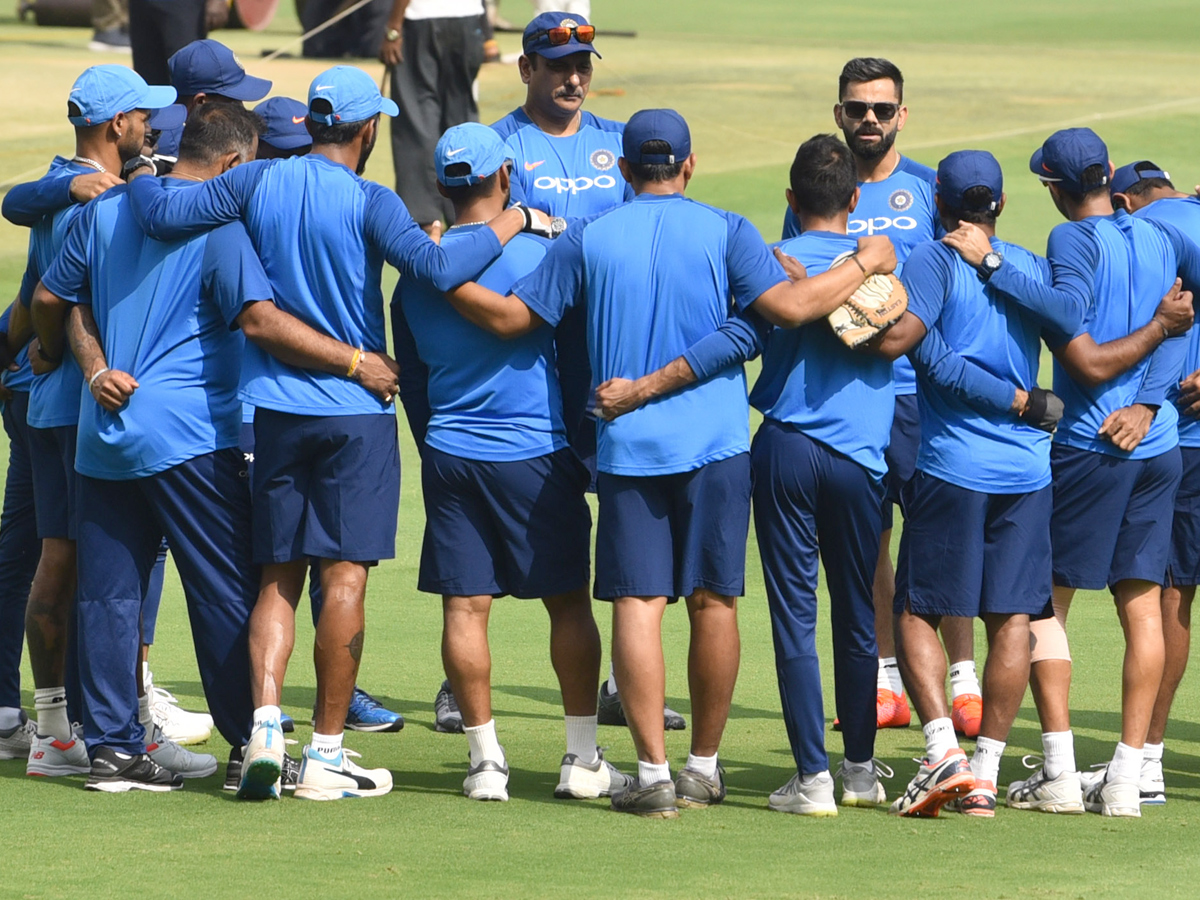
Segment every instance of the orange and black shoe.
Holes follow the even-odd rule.
[[[964,694],[954,698],[952,706],[951,718],[956,733],[971,739],[978,737],[981,727],[983,701],[981,696],[977,694]]]
[[[910,817],[937,817],[942,806],[959,797],[969,794],[975,787],[975,780],[964,752],[956,746],[950,750],[938,761],[921,760],[917,775],[911,781],[903,794],[892,803],[889,811],[895,815]]]
[[[976,780],[974,788],[964,796],[955,799],[946,805],[947,810],[977,817],[994,817],[997,803],[997,793],[995,784],[990,781]]]
[[[898,695],[886,688],[878,688],[877,693],[876,711],[878,729],[889,728],[907,728],[911,722],[911,712],[908,706],[906,696],[902,693]],[[835,718],[831,728],[835,731],[841,731],[841,725],[839,719]]]

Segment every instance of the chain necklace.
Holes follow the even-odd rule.
[[[102,173],[108,172],[106,168],[98,162],[89,158],[78,155],[75,155],[72,159],[73,162],[77,162],[91,167]]]
[[[170,177],[183,178],[198,182],[204,182],[205,179],[189,174],[177,172],[172,172]]]
[[[471,226],[480,225],[484,225],[488,224],[487,221],[477,221],[473,222],[468,222],[458,223],[455,225],[450,227],[448,230],[453,230],[457,228],[467,227]]]

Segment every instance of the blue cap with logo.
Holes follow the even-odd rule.
[[[360,69],[350,66],[335,66],[317,76],[311,84],[308,96],[308,114],[313,120],[329,125],[364,121],[381,112],[389,116],[398,116],[399,108],[391,99],[383,97],[373,79]],[[313,112],[313,102],[319,99],[328,102],[332,109],[327,113]]]
[[[574,30],[584,25],[594,36],[594,31],[587,19],[580,15],[552,11],[539,14],[527,25],[523,33],[522,46],[524,55],[535,54],[548,59],[555,59],[577,53],[591,53],[601,58],[591,41],[580,41],[578,32]],[[570,29],[569,39],[561,43],[552,42],[552,32],[559,35],[558,29]]]
[[[495,130],[479,123],[464,123],[448,129],[439,140],[435,149],[435,163],[438,182],[447,187],[476,185],[480,183],[500,169],[511,158],[503,140]],[[457,164],[466,164],[469,168],[454,175],[446,175],[446,168]]]
[[[265,121],[265,131],[260,137],[260,141],[280,150],[292,150],[312,145],[312,138],[304,123],[309,110],[302,102],[286,97],[273,97],[259,104],[253,110]]]
[[[203,39],[188,44],[171,56],[168,62],[172,82],[181,96],[193,96],[197,94],[215,94],[241,101],[254,101],[265,97],[272,87],[271,81],[248,75],[231,49],[215,40]]]
[[[1109,160],[1107,148],[1103,141],[1090,128],[1072,128],[1058,131],[1051,135],[1030,159],[1030,170],[1045,182],[1058,183],[1073,193],[1082,193],[1109,184]],[[1103,178],[1098,184],[1082,185],[1083,173],[1094,164],[1103,167]]]
[[[647,109],[636,112],[628,121],[624,130],[622,148],[624,157],[630,164],[653,165],[672,164],[684,161],[691,154],[690,131],[686,122],[679,113],[671,109]],[[645,143],[652,141],[664,142],[669,146],[669,153],[644,153],[642,149]]]
[[[1110,184],[1110,193],[1125,193],[1140,180],[1157,178],[1171,181],[1169,173],[1161,169],[1154,163],[1148,160],[1139,160],[1116,169]]]
[[[119,113],[127,113],[137,109],[156,110],[171,106],[177,98],[176,90],[172,87],[147,84],[136,72],[126,66],[108,64],[90,67],[76,79],[68,98],[79,110],[79,115],[68,115],[68,119],[74,126],[85,127],[101,124],[110,120]]]
[[[986,211],[993,212],[998,208],[1003,192],[1003,177],[1000,165],[991,152],[976,150],[962,150],[950,154],[940,162],[937,171],[936,193],[948,208],[959,211]],[[977,187],[988,187],[991,192],[991,200],[982,204],[969,203],[965,196],[968,191]]]

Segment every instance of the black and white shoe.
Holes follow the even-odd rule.
[[[126,792],[132,790],[163,792],[182,789],[184,776],[171,773],[156,763],[146,754],[129,754],[106,747],[99,747],[92,760],[90,773],[85,784],[85,789],[113,793]]]
[[[606,680],[601,686],[599,694],[597,708],[598,724],[627,727],[627,721],[618,692],[610,692]],[[664,731],[686,730],[686,721],[683,716],[669,707],[664,706]]]
[[[464,734],[464,721],[448,680],[443,680],[435,699],[435,732]]]

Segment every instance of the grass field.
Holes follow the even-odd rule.
[[[540,603],[500,602],[492,620],[495,717],[512,766],[511,803],[474,805],[460,795],[467,752],[464,739],[432,732],[432,699],[440,679],[440,603],[414,590],[422,522],[415,449],[401,424],[405,475],[396,557],[372,573],[361,683],[409,718],[400,735],[350,736],[349,745],[394,773],[396,790],[385,799],[332,804],[238,804],[211,778],[170,795],[91,795],[79,778],[33,783],[20,762],[0,762],[0,897],[210,896],[617,897],[867,897],[1090,898],[1196,895],[1200,788],[1200,690],[1185,681],[1167,740],[1169,804],[1134,822],[1001,811],[991,823],[950,816],[934,821],[900,821],[875,811],[844,810],[837,819],[812,820],[769,813],[765,796],[791,775],[792,763],[781,721],[761,572],[752,540],[742,612],[743,664],[722,754],[731,788],[727,804],[667,823],[611,815],[606,803],[566,804],[551,799],[562,747],[561,716]],[[900,148],[929,165],[964,145],[992,150],[1010,175],[1001,235],[1039,250],[1058,216],[1026,166],[1029,154],[1055,126],[1088,122],[1106,139],[1117,165],[1149,155],[1188,187],[1200,180],[1193,149],[1200,85],[1193,3],[1107,0],[1013,1],[980,7],[916,0],[892,5],[764,0],[677,3],[595,0],[602,53],[587,108],[618,119],[649,106],[675,106],[689,118],[700,163],[691,194],[748,215],[768,238],[777,238],[787,169],[798,141],[831,128],[837,71],[851,55],[887,54],[905,70],[911,115]],[[0,182],[37,175],[52,154],[71,150],[62,103],[81,68],[103,60],[86,52],[87,32],[36,28],[0,17]],[[1121,634],[1106,594],[1079,596],[1070,627],[1077,664],[1073,696],[1079,765],[1107,761],[1119,728]],[[179,581],[169,574],[153,662],[158,681],[194,707],[202,703]],[[221,33],[253,72],[275,80],[277,92],[300,96],[323,63],[284,59],[257,66],[260,49],[280,47],[297,30],[283,14],[267,33]],[[315,689],[307,652],[312,630],[304,615],[285,700],[304,740]],[[492,66],[480,76],[481,117],[490,122],[520,103],[524,93],[513,67]],[[686,618],[675,609],[665,624],[669,701],[686,714]],[[880,734],[876,754],[898,770],[889,797],[910,778],[923,743],[916,728]],[[1013,730],[1000,781],[1022,777],[1021,754],[1041,751],[1036,715],[1027,701]],[[0,293],[14,294],[24,262],[26,234],[0,225]],[[610,759],[628,770],[636,760],[625,730],[601,729]],[[390,184],[390,153],[382,141],[367,175]],[[683,764],[687,733],[667,739],[672,764]],[[605,28],[637,29],[637,39],[604,38]],[[504,0],[505,15],[522,17],[523,0]],[[228,748],[216,737],[207,747],[223,761]],[[607,607],[597,604],[596,614],[607,636]],[[830,733],[831,756],[840,759],[840,739]],[[504,35],[505,52],[517,49],[517,38]]]

